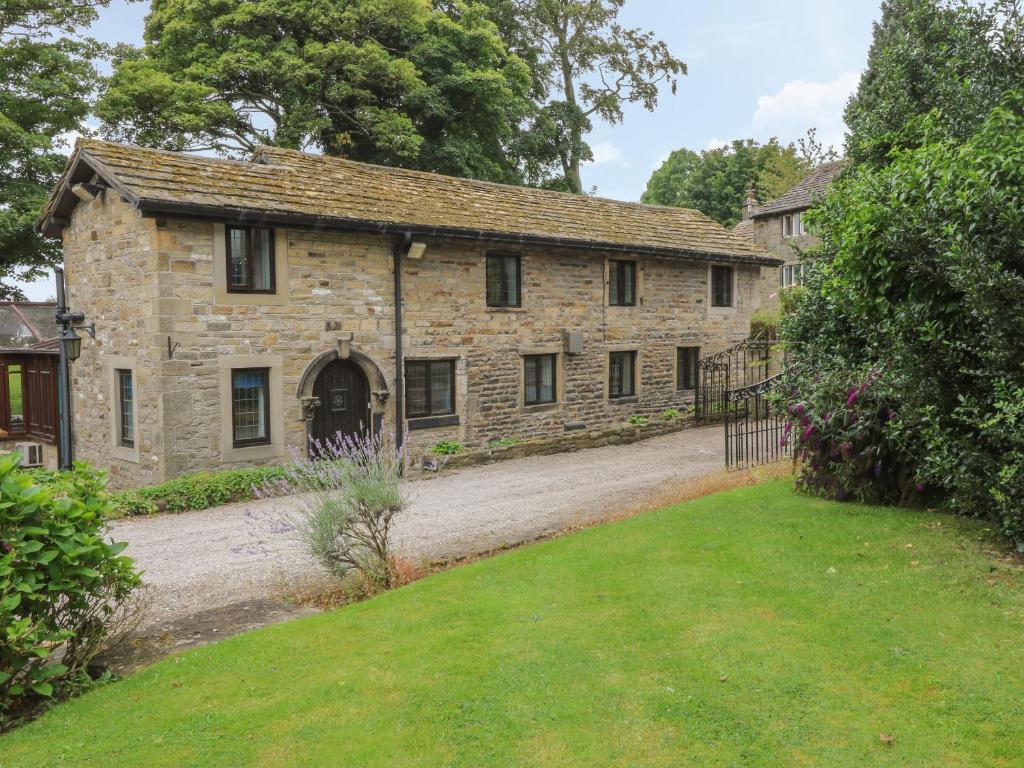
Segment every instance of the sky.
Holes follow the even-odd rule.
[[[596,159],[582,170],[584,185],[601,196],[630,201],[638,201],[651,174],[673,150],[684,147],[700,151],[742,137],[764,142],[775,136],[785,144],[803,137],[809,128],[817,128],[819,139],[841,151],[845,128],[842,118],[843,108],[863,72],[871,39],[872,21],[878,17],[880,0],[703,0],[627,0],[619,18],[624,26],[653,30],[689,68],[674,96],[665,88],[654,112],[628,104],[622,124],[597,124],[589,139]],[[101,14],[90,33],[105,42],[140,44],[148,3],[114,0]],[[29,299],[43,300],[53,295],[52,279],[24,286]]]

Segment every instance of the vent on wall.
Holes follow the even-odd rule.
[[[15,449],[21,454],[21,466],[26,467],[35,467],[42,466],[43,462],[43,447],[40,443],[21,442],[23,443],[16,443]]]
[[[570,355],[579,355],[583,353],[583,333],[576,331],[565,331],[564,336],[565,352]]]

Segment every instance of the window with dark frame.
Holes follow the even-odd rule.
[[[712,307],[733,307],[733,268],[728,266],[711,266],[711,279]]]
[[[455,360],[421,360],[405,361],[406,414],[408,418],[414,418],[451,415],[455,413]]]
[[[231,372],[232,398],[232,435],[234,448],[258,445],[270,444],[269,368],[249,368],[247,369],[236,369]]]
[[[488,307],[521,307],[521,257],[513,254],[488,254],[486,258],[486,299]]]
[[[697,389],[697,374],[700,355],[700,347],[677,347],[677,391],[693,390]]]
[[[631,351],[610,352],[609,363],[609,398],[614,399],[636,395],[636,351]]]
[[[123,447],[134,448],[134,413],[133,409],[134,397],[132,370],[118,369],[116,373],[118,397],[117,405],[118,421],[118,444]]]
[[[274,242],[274,232],[271,228],[225,226],[227,244],[226,248],[227,262],[227,288],[228,292],[251,293],[274,293],[276,289]]]
[[[26,419],[26,394],[24,366],[22,362],[8,362],[4,367],[5,414],[5,428],[9,435],[13,436],[24,435],[28,434]]]
[[[623,260],[609,260],[609,306],[636,306],[636,262]]]
[[[557,356],[554,354],[524,355],[524,404],[529,406],[555,403],[557,399],[556,382],[556,366]]]

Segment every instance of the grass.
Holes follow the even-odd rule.
[[[288,766],[779,766],[783,765],[1020,766],[1024,739],[1024,574],[1018,565],[986,552],[978,527],[933,514],[837,504],[796,496],[783,481],[727,492],[504,554],[431,577],[364,603],[245,635],[180,655],[62,706],[0,740],[3,765]]]

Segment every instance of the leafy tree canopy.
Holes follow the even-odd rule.
[[[776,138],[763,145],[752,139],[735,140],[725,146],[697,153],[687,149],[676,150],[652,175],[641,199],[644,203],[697,209],[725,226],[732,226],[739,220],[741,203],[751,189],[762,202],[779,196],[796,184],[821,161],[835,158],[835,152],[822,148],[813,130],[797,144],[782,145]]]
[[[983,6],[967,0],[884,0],[880,22],[876,22],[867,67],[858,88],[846,108],[845,116],[849,131],[846,153],[854,162],[882,166],[893,148],[917,147],[944,136],[963,141],[972,136],[990,110],[996,106],[1005,91],[1024,83],[1024,29],[1019,0],[1000,0]],[[940,114],[926,123],[921,118],[935,109]]]
[[[650,111],[656,107],[662,85],[675,94],[679,77],[686,74],[686,67],[653,32],[621,26],[617,17],[626,0],[480,0],[488,5],[509,47],[530,64],[533,75],[533,97],[536,108],[529,127],[531,157],[542,175],[549,166],[556,168],[555,175],[546,179],[548,186],[581,193],[584,189],[580,167],[593,156],[585,138],[596,118],[614,124],[622,121],[624,104],[639,104]]]
[[[484,5],[455,1],[440,11],[427,0],[217,0],[153,0],[142,49],[118,49],[114,73],[96,108],[107,137],[171,149],[212,149],[225,154],[243,154],[262,144],[311,149],[359,160],[513,183],[523,179],[519,127],[530,112],[531,72],[523,61],[508,52]]]
[[[107,5],[106,0],[9,0],[0,5],[0,299],[25,299],[12,279],[35,280],[60,260],[59,243],[42,238],[34,229],[41,209],[65,162],[61,138],[82,129],[97,77],[91,61],[102,51],[99,45],[79,33],[95,19],[96,7]]]

